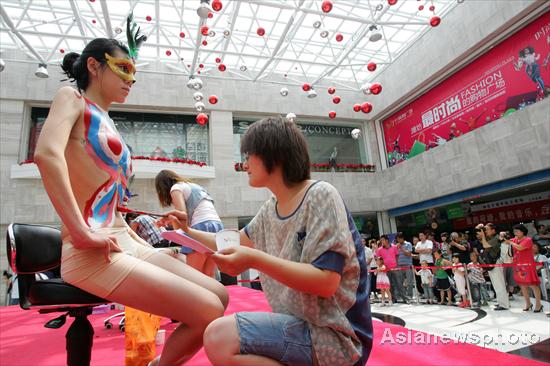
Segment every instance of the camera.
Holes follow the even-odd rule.
[[[479,233],[483,231],[483,229],[481,228],[476,228],[473,230],[477,233]]]

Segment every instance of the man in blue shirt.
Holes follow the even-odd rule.
[[[406,291],[408,298],[412,298],[415,278],[411,267],[412,263],[412,243],[405,241],[404,234],[400,233],[396,236],[396,245],[399,251],[398,258],[398,267],[407,267],[407,270],[398,270],[398,282],[402,287],[405,279],[406,279]]]

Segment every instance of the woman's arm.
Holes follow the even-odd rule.
[[[339,286],[341,277],[339,273],[327,270],[322,270],[308,263],[300,263],[287,260],[276,257],[256,249],[241,246],[224,249],[218,254],[211,256],[223,272],[232,275],[237,275],[249,268],[253,268],[269,276],[288,287],[301,292],[307,293],[326,298],[330,297],[335,294]]]
[[[69,233],[76,248],[106,248],[106,259],[109,260],[108,254],[110,250],[121,251],[116,244],[116,238],[97,234],[92,232],[84,220],[72,191],[68,171],[68,167],[65,158],[65,150],[73,127],[80,117],[83,107],[83,101],[72,87],[63,87],[57,93],[52,103],[50,110],[39,137],[34,156],[34,160],[39,170],[47,193],[55,209]]]

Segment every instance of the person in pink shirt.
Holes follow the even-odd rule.
[[[401,298],[404,303],[410,303],[406,295],[405,290],[401,281],[399,281],[400,276],[397,276],[397,272],[391,270],[397,267],[397,258],[399,254],[399,250],[395,245],[391,245],[387,236],[383,234],[380,238],[380,243],[381,245],[376,252],[376,257],[382,257],[384,261],[385,266],[387,270],[387,274],[390,282],[390,289],[392,293],[392,297],[396,302],[398,298]]]

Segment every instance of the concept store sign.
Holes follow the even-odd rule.
[[[347,137],[351,138],[351,132],[355,127],[330,126],[322,125],[301,124],[297,124],[301,131],[307,136],[332,136],[339,135],[343,137]],[[244,121],[234,122],[234,134],[244,134],[248,128],[253,122]]]

